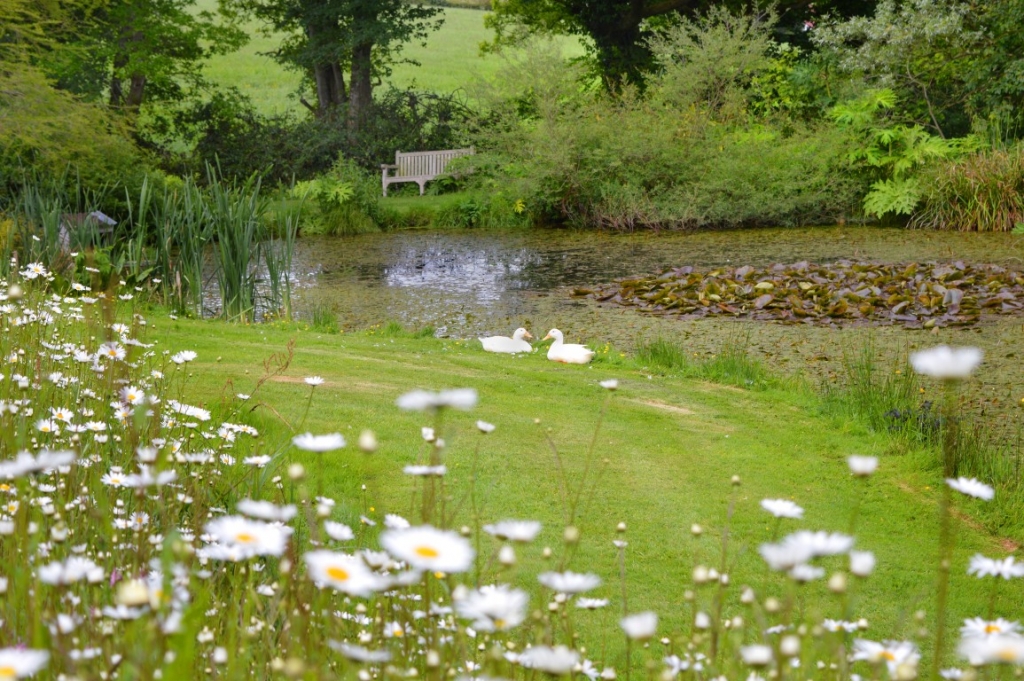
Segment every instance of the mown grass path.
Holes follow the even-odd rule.
[[[350,446],[322,459],[287,448],[285,457],[302,461],[312,476],[322,467],[324,493],[338,500],[335,517],[358,525],[361,513],[381,522],[386,511],[411,517],[412,481],[400,467],[423,460],[426,450],[419,428],[436,425],[428,414],[397,411],[394,399],[410,389],[476,388],[480,404],[470,413],[452,412],[440,428],[447,445],[449,508],[461,508],[452,525],[473,525],[468,496],[475,448],[479,445],[478,494],[485,523],[506,518],[539,519],[545,524],[538,542],[519,550],[520,564],[530,576],[542,567],[541,547],[552,546],[551,569],[558,568],[564,514],[558,469],[547,438],[556,445],[572,486],[578,484],[602,405],[609,400],[594,454],[608,464],[594,495],[585,495],[577,525],[582,537],[568,568],[599,573],[606,583],[591,595],[613,599],[610,608],[578,618],[585,642],[593,646],[616,634],[621,605],[613,538],[626,539],[629,610],[655,609],[664,620],[660,633],[683,629],[694,611],[684,597],[695,562],[719,568],[722,531],[731,499],[735,506],[730,532],[726,612],[746,613],[739,604],[740,584],[750,584],[761,597],[793,595],[806,612],[840,619],[845,612],[822,579],[791,591],[784,577],[769,573],[755,550],[775,532],[775,521],[757,505],[764,498],[790,498],[805,508],[805,520],[782,520],[780,535],[800,528],[847,532],[856,498],[862,493],[855,547],[875,552],[879,564],[873,577],[852,585],[850,614],[870,620],[865,638],[911,637],[917,628],[911,613],[931,609],[935,573],[938,472],[920,456],[887,454],[885,437],[819,416],[816,396],[797,388],[783,387],[757,391],[650,375],[632,361],[613,352],[584,368],[548,363],[541,352],[521,358],[482,353],[477,343],[375,335],[371,332],[338,336],[266,326],[244,327],[212,322],[153,320],[153,335],[165,350],[194,349],[200,358],[191,364],[193,392],[217,411],[219,400],[250,391],[263,370],[263,359],[295,339],[295,359],[285,374],[268,382],[246,404],[247,416],[235,416],[257,426],[269,448],[287,441],[296,430],[344,433]],[[1007,554],[997,539],[983,534],[968,519],[975,500],[957,498],[960,517],[949,626],[956,628],[964,617],[987,615],[990,582],[966,576],[967,558],[978,551],[997,558]],[[880,456],[880,471],[867,482],[849,475],[845,457],[854,453]],[[1018,619],[1015,604],[1022,602],[1020,579],[1002,584],[995,615]],[[381,448],[368,456],[354,446],[364,428],[375,431]],[[306,423],[299,425],[311,391],[302,379],[315,374],[327,380],[315,390]],[[482,436],[473,425],[478,418],[498,425],[493,434]],[[698,608],[709,610],[713,589],[697,590]],[[845,557],[823,561],[829,573],[847,568]],[[620,390],[608,394],[597,382],[619,378]],[[705,528],[699,541],[690,536],[692,522]],[[619,521],[629,525],[624,536],[614,532]],[[739,488],[729,485],[733,474],[742,478]]]

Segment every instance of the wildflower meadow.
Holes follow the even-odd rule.
[[[757,681],[784,679],[1002,679],[1019,676],[1024,662],[1024,636],[1017,621],[1024,565],[1011,556],[955,558],[956,529],[965,504],[987,504],[998,491],[984,482],[945,470],[937,508],[938,535],[928,604],[906,599],[907,622],[898,633],[879,627],[861,606],[860,590],[875,577],[878,558],[856,538],[865,520],[857,498],[844,527],[821,528],[793,498],[764,498],[756,504],[737,504],[744,479],[722,480],[723,518],[679,519],[684,543],[678,571],[658,578],[684,605],[681,613],[660,611],[657,603],[634,602],[627,558],[637,518],[624,518],[602,537],[610,565],[593,566],[581,546],[580,514],[600,499],[610,462],[597,448],[600,433],[623,389],[616,378],[594,379],[594,439],[571,468],[554,446],[550,476],[558,480],[556,542],[540,543],[544,522],[528,517],[486,517],[472,443],[458,442],[467,497],[456,499],[449,485],[451,424],[470,423],[478,443],[496,437],[503,425],[477,419],[479,393],[473,388],[409,391],[395,397],[394,408],[424,418],[416,461],[402,467],[410,489],[409,511],[367,513],[346,522],[339,508],[367,508],[372,500],[339,498],[324,483],[325,458],[341,449],[372,457],[380,445],[372,424],[360,424],[356,434],[305,431],[306,415],[318,408],[320,376],[303,378],[303,413],[286,439],[269,438],[247,409],[259,393],[233,393],[213,407],[196,390],[195,350],[158,345],[130,285],[100,289],[87,279],[67,281],[34,262],[0,285],[0,679],[191,679],[208,678],[381,679],[615,679]],[[942,347],[913,354],[912,364],[950,403],[983,358],[976,349]],[[886,460],[849,451],[833,474],[866,491]],[[950,613],[952,573],[984,584],[988,608],[972,613]],[[768,524],[768,535],[745,535],[735,519],[751,513]]]

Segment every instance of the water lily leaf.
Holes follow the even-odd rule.
[[[759,310],[762,309],[769,303],[773,300],[773,296],[770,294],[763,294],[757,298],[754,302],[754,308]]]

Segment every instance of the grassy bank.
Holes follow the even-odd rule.
[[[756,391],[649,373],[646,367],[611,350],[590,367],[576,368],[549,363],[540,355],[512,358],[482,353],[476,343],[382,335],[379,331],[336,336],[267,327],[242,327],[207,322],[159,320],[153,333],[167,349],[193,348],[201,355],[193,366],[193,390],[210,407],[224,395],[249,391],[261,371],[261,358],[296,339],[294,360],[286,374],[265,384],[260,396],[252,417],[269,443],[296,430],[339,431],[353,441],[363,428],[373,428],[382,446],[372,457],[351,450],[322,460],[292,453],[312,471],[321,471],[323,490],[340,500],[337,516],[358,525],[360,514],[381,521],[385,512],[412,514],[413,484],[400,467],[417,462],[426,451],[419,430],[434,423],[428,417],[396,411],[394,398],[414,388],[474,387],[480,393],[480,406],[470,415],[457,415],[442,426],[449,453],[451,504],[460,509],[455,525],[474,523],[467,501],[474,464],[485,518],[530,517],[545,523],[540,543],[558,548],[564,519],[555,446],[573,486],[581,483],[587,450],[601,414],[607,408],[594,451],[607,467],[593,494],[585,493],[578,525],[582,538],[571,565],[597,571],[607,582],[599,595],[614,598],[618,591],[612,541],[617,522],[628,523],[627,577],[631,609],[657,608],[669,629],[679,629],[688,615],[682,587],[695,563],[716,564],[728,505],[734,503],[730,573],[762,594],[784,595],[780,581],[764,572],[755,547],[776,533],[775,521],[757,506],[762,498],[791,498],[806,509],[806,522],[784,526],[847,531],[858,495],[864,494],[858,522],[858,546],[876,552],[880,570],[857,591],[856,615],[870,614],[871,634],[886,638],[913,634],[910,612],[930,608],[935,544],[935,505],[942,480],[914,455],[888,456],[886,437],[819,415],[817,398],[802,390],[773,384]],[[970,505],[966,503],[954,579],[956,595],[951,623],[982,609],[988,591],[961,569],[970,553],[1002,551],[997,539],[985,536],[969,519]],[[844,459],[853,453],[881,455],[881,471],[868,485],[849,476]],[[806,607],[822,616],[842,617],[838,602],[820,582],[805,587]],[[614,627],[616,612],[609,612],[586,629],[587,641],[596,646],[600,631]],[[520,570],[528,574],[545,567],[537,546],[523,552]],[[327,382],[312,390],[312,409],[302,422],[311,389],[302,383],[302,376],[321,375]],[[477,418],[497,424],[497,432],[483,440],[472,425]],[[621,389],[609,396],[596,383],[611,377],[621,380]],[[697,541],[690,537],[690,523],[701,523],[707,532]],[[735,474],[744,481],[731,498],[729,479]]]

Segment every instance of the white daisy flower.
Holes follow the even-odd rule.
[[[389,513],[385,515],[384,526],[390,529],[406,529],[412,526],[407,519],[398,515]]]
[[[850,572],[859,577],[867,577],[873,572],[876,562],[874,554],[869,551],[851,551],[849,555],[850,559]]]
[[[946,483],[953,489],[966,495],[988,501],[994,497],[994,489],[991,487],[973,478],[960,477],[956,479],[946,479]]]
[[[280,556],[284,551],[292,531],[289,527],[251,520],[240,516],[224,516],[208,522],[203,530],[223,547],[228,549],[234,555],[239,555],[242,559],[263,555]]]
[[[297,513],[297,509],[295,505],[289,505],[279,506],[267,501],[246,499],[243,499],[236,504],[237,510],[241,513],[248,516],[268,521],[288,522],[295,517]]]
[[[457,573],[467,571],[471,566],[475,553],[467,540],[454,532],[436,529],[428,525],[398,530],[387,530],[380,535],[380,543],[391,555],[416,569],[449,573]]]
[[[319,376],[304,377],[304,382],[308,385],[315,387],[321,385],[325,382],[325,379]]]
[[[381,663],[391,661],[391,653],[387,650],[372,651],[360,646],[347,643],[330,640],[327,646],[340,653],[345,657],[353,661],[368,663]]]
[[[541,523],[534,521],[505,520],[500,522],[483,526],[483,530],[487,533],[499,539],[520,542],[529,542],[536,538],[542,528]]]
[[[628,638],[635,640],[646,640],[652,638],[655,634],[657,628],[658,620],[657,614],[653,612],[648,611],[626,616],[620,620],[620,626]]]
[[[743,646],[740,649],[740,654],[745,664],[755,667],[764,667],[771,663],[773,659],[773,651],[771,647],[766,645],[757,644],[753,645]]]
[[[469,410],[477,404],[477,390],[467,388],[462,389],[447,390],[436,393],[420,390],[412,391],[401,396],[396,400],[396,404],[401,410],[418,411],[434,410],[448,407],[463,410]]]
[[[1000,560],[988,558],[980,554],[975,554],[970,560],[967,573],[982,578],[987,576],[1000,577],[1007,580],[1016,577],[1024,576],[1024,563],[1017,563],[1012,555]]]
[[[403,468],[403,472],[409,475],[423,477],[440,477],[446,475],[447,469],[445,465],[430,466],[422,465],[408,465]]]
[[[335,433],[324,435],[313,435],[309,432],[293,437],[292,442],[298,448],[306,451],[317,452],[326,452],[342,448],[346,445],[344,437],[340,433]]]
[[[504,631],[518,626],[525,618],[529,597],[524,591],[504,585],[486,586],[472,591],[456,603],[456,609],[460,616],[473,621],[471,625],[474,629],[485,632]]]
[[[876,470],[878,465],[878,458],[870,456],[852,455],[847,459],[850,471],[856,476],[861,477],[871,476]]]
[[[0,679],[15,679],[28,677],[34,675],[46,667],[50,655],[49,651],[17,647],[0,649]]]
[[[943,380],[966,379],[982,361],[983,353],[978,347],[968,347],[952,348],[942,345],[930,349],[913,353],[910,357],[910,361],[915,371],[920,374]]]
[[[958,650],[961,656],[967,659],[972,666],[978,666],[992,664],[1012,664],[1017,665],[1024,664],[1024,638],[1016,635],[994,635],[982,637],[966,637],[961,639]]]
[[[851,660],[863,660],[873,664],[885,663],[891,678],[897,679],[897,669],[903,664],[916,665],[920,658],[920,654],[913,643],[905,641],[888,641],[881,643],[860,639],[855,639]]]
[[[349,541],[353,539],[355,535],[349,526],[340,522],[328,521],[324,521],[324,530],[330,538],[336,541]]]
[[[609,603],[609,599],[598,599],[581,597],[576,600],[576,607],[581,609],[594,610],[606,607]]]
[[[104,576],[104,570],[90,559],[79,556],[71,556],[65,561],[57,561],[38,567],[37,576],[43,583],[55,585],[65,585],[85,580],[91,583],[96,583],[102,580]]]
[[[777,518],[783,518],[800,519],[803,517],[804,509],[798,505],[791,501],[783,499],[763,499],[760,503],[761,507]]]
[[[355,556],[324,550],[309,551],[302,557],[306,563],[309,576],[320,588],[329,587],[353,596],[368,597],[374,592],[387,586],[386,580],[371,571],[361,559]]]
[[[525,668],[534,669],[553,675],[565,675],[572,671],[579,660],[578,653],[562,645],[553,648],[546,646],[534,646],[523,651],[518,658],[519,664]]]
[[[601,585],[601,579],[597,575],[588,573],[584,574],[567,571],[562,573],[556,572],[545,572],[538,575],[538,581],[546,587],[560,593],[575,594],[591,590]]]
[[[1014,621],[1010,621],[1000,618],[991,621],[978,617],[964,620],[964,624],[961,628],[961,633],[963,637],[982,637],[1012,635],[1018,635],[1019,624]]]

